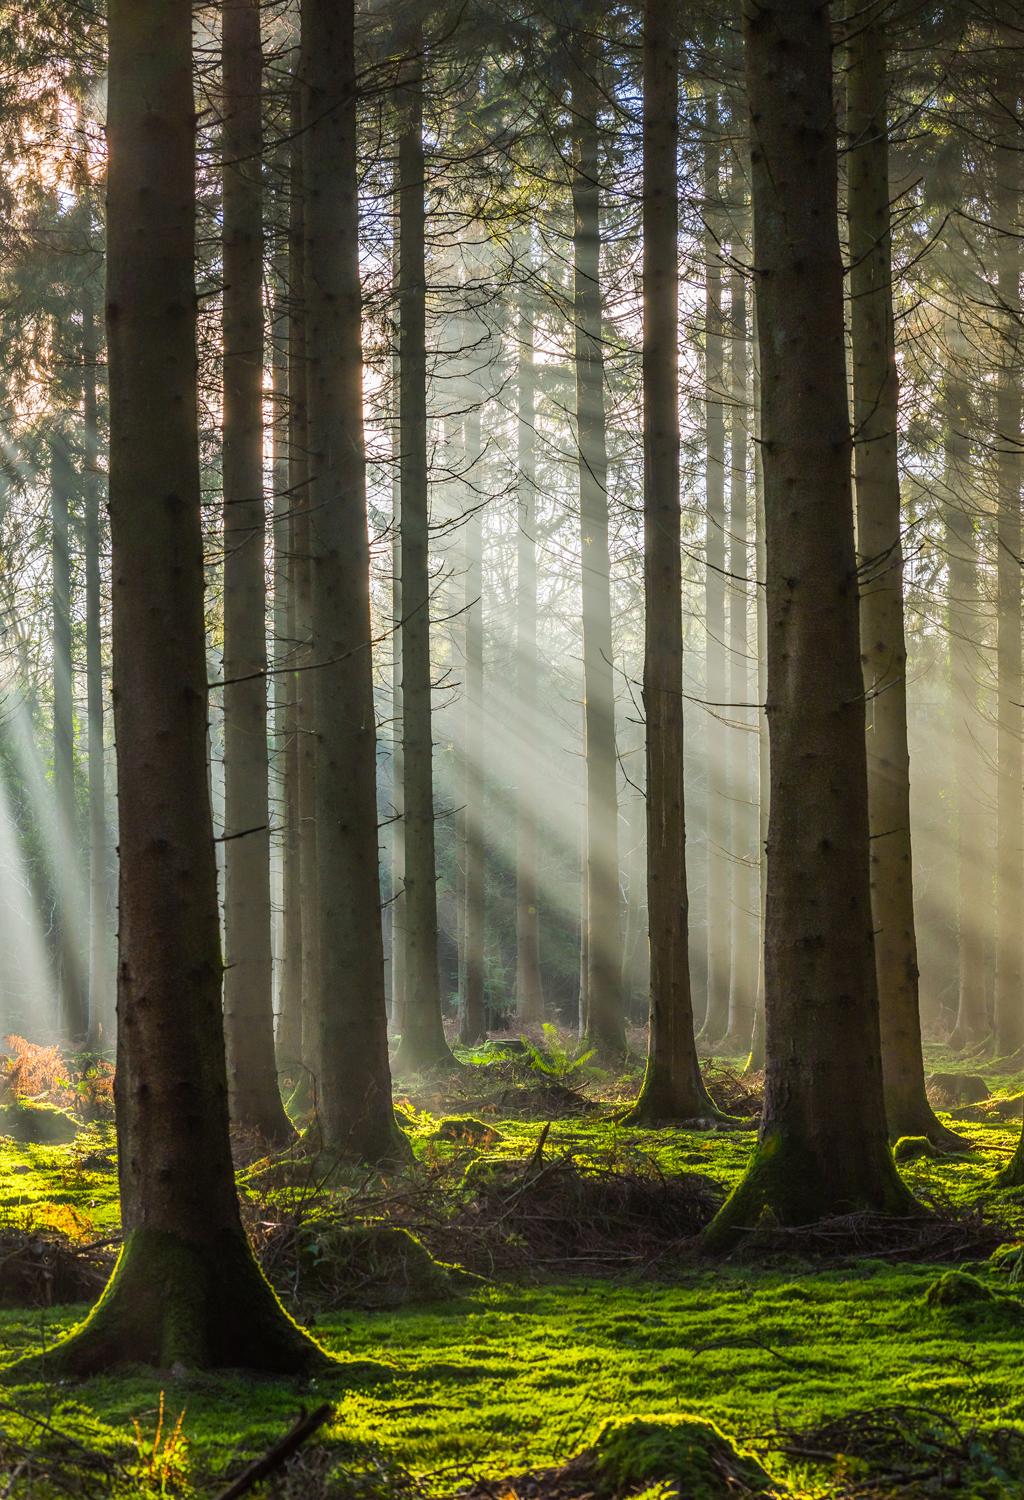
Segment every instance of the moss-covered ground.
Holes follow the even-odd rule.
[[[0,1429],[30,1437],[39,1419],[93,1448],[137,1456],[133,1424],[153,1437],[161,1392],[173,1420],[181,1411],[194,1482],[209,1485],[273,1443],[303,1406],[325,1398],[336,1404],[333,1422],[317,1440],[345,1464],[413,1474],[424,1491],[449,1495],[477,1477],[496,1477],[563,1463],[603,1418],[650,1413],[696,1413],[750,1444],[774,1426],[804,1428],[861,1408],[921,1404],[951,1415],[963,1426],[994,1423],[1024,1429],[1024,1288],[995,1259],[970,1264],[966,1296],[926,1297],[949,1266],[852,1257],[830,1264],[800,1258],[708,1261],[692,1257],[615,1276],[537,1275],[460,1286],[450,1300],[375,1310],[329,1307],[315,1313],[315,1334],[339,1360],[337,1373],[315,1382],[257,1379],[238,1373],[129,1371],[76,1384],[8,1386],[0,1392]],[[617,1126],[608,1110],[547,1120],[517,1111],[517,1089],[507,1089],[506,1107],[481,1102],[486,1092],[474,1074],[441,1099],[424,1087],[402,1093],[421,1174],[476,1160],[523,1160],[549,1125],[544,1152],[598,1165],[648,1161],[667,1177],[698,1170],[727,1190],[742,1170],[755,1138],[749,1131],[638,1131]],[[5,1222],[103,1237],[117,1228],[116,1174],[96,1161],[113,1156],[110,1127],[92,1126],[67,1146],[32,1146],[0,1138],[0,1194]],[[1015,1147],[1021,1123],[954,1122],[973,1147],[966,1156],[906,1161],[900,1168],[916,1193],[1008,1222],[1024,1239],[1024,1189],[996,1193],[991,1179]],[[0,1359],[5,1363],[55,1340],[82,1316],[83,1306],[0,1308]],[[241,1171],[242,1190],[272,1202],[265,1163]],[[1024,1076],[993,1074],[987,1081],[997,1098],[1024,1091]],[[461,1114],[484,1120],[493,1139],[439,1125]],[[786,1459],[775,1452],[764,1463],[779,1480],[786,1478]],[[964,1070],[962,1059],[930,1058],[930,1069]]]

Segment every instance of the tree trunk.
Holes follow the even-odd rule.
[[[402,684],[405,851],[406,996],[401,1045],[395,1061],[395,1072],[421,1071],[453,1060],[444,1034],[439,986],[432,744],[426,377],[425,168],[422,129],[423,77],[423,33],[418,29],[409,38],[408,76],[399,100],[402,117],[398,146],[400,221],[399,273],[402,568]]]
[[[316,998],[319,992],[320,956],[320,918],[317,857],[316,799],[316,732],[314,708],[315,672],[310,670],[312,633],[311,544],[309,502],[309,460],[305,218],[304,110],[302,85],[296,81],[292,89],[291,198],[289,228],[290,311],[289,316],[289,486],[292,510],[291,589],[294,626],[294,698],[302,989],[298,1055],[307,1086],[316,1075]]]
[[[295,143],[285,141],[276,153],[289,212],[279,263],[279,278],[275,309],[274,391],[275,395],[274,478],[274,523],[275,720],[281,831],[281,907],[276,1061],[284,1085],[295,1085],[302,1077],[302,911],[300,855],[298,694],[300,677],[294,671],[298,648],[296,584],[296,497],[293,487],[292,341],[297,319],[295,273],[301,266],[301,170]],[[299,53],[296,47],[291,55],[290,128],[301,131],[301,99],[298,81]]]
[[[900,491],[898,459],[898,389],[892,299],[886,32],[878,6],[867,16],[858,8],[851,9],[847,58],[848,212],[850,255],[851,329],[861,656],[866,705],[869,825],[871,841],[871,888],[882,1051],[883,1083],[890,1137],[926,1136],[940,1146],[962,1146],[963,1142],[937,1120],[926,1096],[920,1022],[912,863]]]
[[[867,779],[851,488],[851,444],[844,347],[843,274],[837,223],[837,165],[829,11],[820,0],[766,0],[745,14],[746,78],[752,137],[752,186],[760,356],[767,554],[768,711],[771,728],[771,799],[766,948],[767,1081],[758,1147],[746,1173],[705,1235],[710,1248],[724,1249],[768,1210],[782,1224],[806,1224],[825,1214],[858,1210],[913,1212],[918,1206],[896,1172],[886,1132],[870,896]]]
[[[706,140],[704,145],[706,294],[705,301],[706,549],[706,658],[705,697],[709,706],[705,714],[707,825],[707,884],[708,1000],[701,1036],[714,1046],[727,1032],[730,984],[730,872],[728,858],[730,823],[726,776],[727,732],[723,719],[727,694],[725,642],[725,478],[724,349],[722,319],[722,276],[719,244],[714,232],[719,218],[719,117],[717,96],[707,98]]]
[[[643,226],[644,551],[645,613],[644,698],[647,756],[647,881],[650,952],[650,1026],[648,1059],[642,1090],[631,1117],[636,1123],[717,1115],[703,1084],[695,1045],[689,971],[684,799],[682,685],[683,650],[680,543],[678,341],[678,42],[670,10],[659,0],[644,0]]]
[[[536,742],[538,729],[537,660],[536,457],[535,446],[534,301],[529,279],[532,270],[528,247],[523,269],[528,281],[519,294],[517,395],[518,405],[518,502],[516,628],[517,786],[516,869],[517,951],[516,982],[518,1019],[523,1026],[537,1025],[543,1017],[543,996],[539,952],[538,827]]]
[[[958,874],[957,917],[959,952],[959,994],[957,1020],[948,1044],[955,1050],[982,1044],[989,1035],[984,979],[984,953],[980,895],[982,842],[979,829],[982,814],[977,795],[978,758],[975,737],[978,725],[979,630],[976,543],[970,491],[970,416],[968,391],[962,366],[963,343],[954,336],[954,360],[946,381],[945,402],[947,413],[945,499],[945,526],[948,563],[947,604],[949,643],[954,783],[956,794],[956,838],[954,854]]]
[[[239,1220],[229,1136],[216,875],[206,757],[207,686],[197,405],[195,258],[195,105],[192,86],[192,6],[181,0],[152,9],[143,28],[132,0],[112,0],[109,10],[107,257],[114,694],[121,857],[116,1094],[119,1177],[125,1244],[104,1295],[77,1331],[45,1357],[47,1369],[83,1375],[132,1360],[168,1367],[244,1366],[283,1373],[326,1365],[326,1356],[284,1312],[254,1261]]]
[[[745,277],[736,269],[731,275],[731,408],[729,601],[730,707],[726,711],[735,726],[728,737],[728,780],[731,827],[731,955],[728,1036],[732,1051],[746,1054],[751,1044],[757,983],[756,916],[757,885],[755,872],[757,810],[751,784],[750,767],[751,731],[749,653],[747,577],[749,569],[747,535],[748,338]]]
[[[608,537],[608,511],[600,266],[600,210],[598,177],[597,86],[582,68],[573,85],[574,345],[581,535],[582,610],[587,834],[587,1016],[586,1037],[593,1048],[613,1058],[626,1053],[621,991],[621,953],[613,662]]]
[[[464,780],[465,792],[464,821],[465,882],[464,895],[464,973],[460,1041],[469,1046],[487,1038],[484,956],[485,940],[484,747],[482,585],[482,523],[478,498],[471,490],[469,498],[473,508],[465,523],[464,611],[466,667],[465,690]],[[479,406],[467,412],[464,425],[466,470],[475,477],[481,447]],[[477,387],[471,398],[480,401],[482,393]]]
[[[93,294],[87,290],[83,305],[83,340],[85,461],[84,459],[86,628],[87,734],[89,825],[89,957],[88,1046],[96,1050],[113,1040],[110,1011],[110,973],[108,959],[108,895],[104,749],[104,697],[103,684],[99,442],[97,400],[98,342]]]
[[[296,675],[291,671],[295,642],[295,604],[293,584],[293,507],[289,481],[288,442],[288,326],[287,285],[281,279],[276,290],[273,324],[274,433],[273,438],[274,515],[274,693],[277,802],[281,853],[280,910],[277,999],[277,1068],[290,1083],[296,1081],[301,1063],[301,1010],[302,976],[301,903],[299,880],[298,763],[296,712]],[[282,270],[287,277],[287,260]]]
[[[223,0],[222,17],[224,269],[223,316],[224,670],[225,870],[224,905],[225,966],[224,987],[225,1034],[232,1122],[273,1142],[285,1142],[293,1132],[280,1099],[274,1047],[271,928],[265,554],[265,505],[263,491],[263,250],[261,168],[262,51],[259,0]]]
[[[392,987],[391,1031],[400,1036],[404,1026],[406,986],[405,979],[406,942],[405,899],[405,827],[402,676],[401,505],[400,461],[401,456],[400,404],[399,400],[400,364],[397,353],[392,356],[392,650],[391,670],[392,702],[392,907],[391,924],[392,956],[391,973]],[[395,276],[397,282],[398,221],[395,217]]]
[[[1021,786],[1022,772],[1021,567],[1021,420],[1020,321],[1021,317],[1019,216],[1021,202],[1020,129],[1003,134],[996,147],[996,219],[1001,231],[996,246],[998,280],[997,291],[1002,320],[997,416],[998,557],[997,562],[997,866],[995,1040],[998,1055],[1015,1054],[1024,1044],[1024,957],[1022,951],[1020,900],[1024,871]],[[1006,114],[1019,117],[1016,99]]]
[[[587,1033],[589,1022],[589,903],[588,829],[588,812],[586,796],[585,750],[586,746],[585,707],[581,717],[581,736],[583,780],[581,788],[580,853],[579,985],[578,1008],[578,1034],[581,1041]]]
[[[645,766],[637,752],[644,747],[642,743],[635,746],[623,760],[625,772],[632,784],[627,794],[629,810],[628,825],[628,853],[626,875],[626,913],[622,968],[622,996],[627,1022],[634,1020],[632,1006],[636,977],[637,961],[643,926],[641,912],[646,890],[646,797],[644,792]],[[648,939],[645,933],[642,940],[647,943]]]
[[[77,922],[78,835],[74,761],[74,726],[69,517],[74,477],[64,436],[56,433],[50,446],[51,476],[53,653],[53,775],[55,832],[53,877],[56,903],[56,956],[60,1027],[72,1045],[79,1045],[86,1039],[88,1027]]]
[[[752,391],[754,423],[755,545],[757,665],[756,678],[757,697],[758,815],[758,900],[757,983],[751,1051],[744,1072],[760,1073],[765,1067],[765,1030],[764,945],[767,882],[767,847],[770,801],[770,752],[767,712],[767,635],[765,517],[760,405],[760,362],[755,326],[753,344],[753,374]]]
[[[305,212],[310,530],[312,563],[312,627],[316,737],[316,815],[320,945],[318,988],[314,998],[320,1131],[325,1149],[370,1161],[399,1156],[408,1147],[394,1119],[388,1054],[380,896],[376,775],[376,722],[373,691],[363,409],[357,153],[354,0],[303,0],[302,75],[306,87]]]

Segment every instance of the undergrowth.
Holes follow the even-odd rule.
[[[800,1237],[771,1230],[734,1258],[709,1263],[698,1255],[693,1236],[743,1170],[755,1139],[750,1131],[627,1130],[614,1119],[633,1075],[607,1080],[559,1039],[560,1055],[543,1033],[518,1050],[502,1039],[449,1079],[407,1079],[397,1097],[416,1165],[388,1174],[328,1166],[294,1151],[268,1156],[254,1139],[237,1142],[243,1213],[258,1255],[288,1305],[339,1359],[337,1372],[314,1382],[132,1369],[75,1385],[9,1388],[0,1405],[0,1494],[171,1494],[211,1496],[289,1427],[300,1406],[332,1400],[335,1419],[277,1478],[277,1493],[296,1499],[449,1496],[467,1488],[492,1500],[575,1500],[598,1491],[579,1459],[590,1434],[610,1418],[690,1413],[757,1455],[776,1487],[795,1497],[954,1493],[986,1500],[1024,1492],[1015,1457],[1024,1408],[1019,1372],[1024,1341],[1024,1191],[991,1188],[1021,1129],[999,1106],[1022,1091],[1022,1076],[983,1070],[993,1101],[977,1117],[952,1121],[973,1148],[961,1157],[917,1156],[900,1165],[915,1194],[939,1213],[924,1238],[888,1224],[891,1246],[870,1225],[832,1221]],[[1,1140],[0,1360],[45,1348],[79,1319],[117,1252],[115,1137],[101,1119],[60,1147]],[[756,1114],[760,1085],[728,1059],[707,1062],[709,1085],[730,1110]],[[935,1053],[928,1071],[952,1073],[959,1059]],[[376,1225],[391,1239],[359,1239]]]

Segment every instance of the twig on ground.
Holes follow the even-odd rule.
[[[301,1445],[309,1437],[331,1417],[333,1409],[330,1403],[324,1403],[308,1416],[304,1412],[290,1430],[259,1459],[252,1464],[218,1496],[216,1500],[236,1500],[280,1467]]]

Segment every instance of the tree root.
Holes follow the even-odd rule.
[[[180,1364],[186,1369],[236,1367],[286,1374],[328,1369],[333,1361],[287,1314],[261,1272],[240,1227],[201,1245],[166,1232],[140,1228],[130,1233],[102,1297],[83,1322],[50,1351],[22,1359],[4,1372],[5,1380],[23,1381],[28,1374],[88,1376],[125,1363],[142,1363],[166,1370]]]

